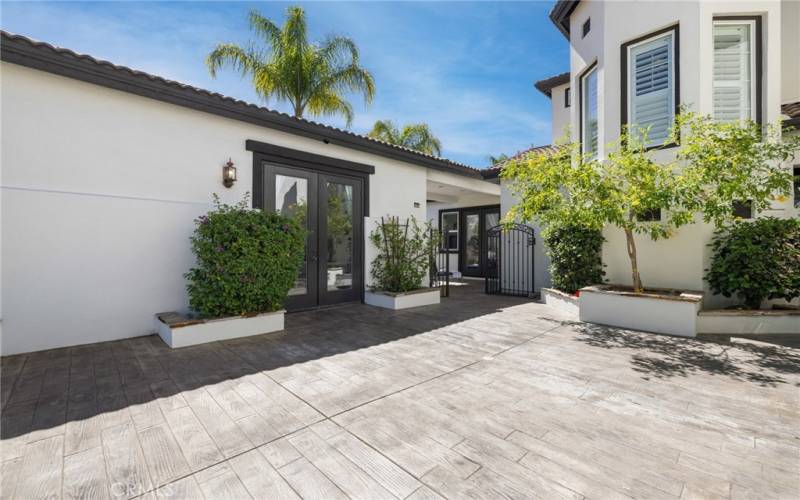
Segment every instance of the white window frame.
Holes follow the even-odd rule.
[[[598,66],[594,62],[580,77],[580,108],[581,128],[580,135],[582,153],[590,153],[594,157],[599,156],[600,142],[600,123],[599,119],[600,101]],[[590,141],[588,141],[588,127],[587,112],[588,108],[587,103],[588,90],[587,81],[592,74],[596,75],[595,79],[597,87],[597,149],[593,151],[590,149]]]
[[[740,120],[746,120],[757,121],[758,108],[760,105],[761,96],[757,94],[758,88],[757,80],[759,77],[757,65],[757,57],[758,45],[761,41],[757,40],[758,32],[756,19],[713,19],[712,24],[711,36],[712,58],[712,76],[711,80],[712,92],[712,116],[714,112],[713,105],[714,100],[713,97],[716,86],[713,73],[714,71],[713,67],[715,59],[714,44],[714,28],[719,25],[737,26],[738,25],[748,25],[750,30],[749,34],[750,52],[750,117],[743,117],[740,108]]]
[[[669,28],[666,32],[656,34],[643,40],[637,42],[626,47],[626,54],[627,82],[625,82],[626,88],[626,112],[625,121],[630,126],[635,125],[633,118],[633,108],[635,72],[635,68],[633,63],[632,52],[635,48],[662,38],[670,37],[670,56],[668,73],[669,89],[669,100],[670,122],[674,123],[676,112],[675,113],[676,106],[675,99],[678,92],[675,79],[678,62],[676,60],[677,26]],[[651,141],[644,147],[652,147],[661,145],[661,141]]]

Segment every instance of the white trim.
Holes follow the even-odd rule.
[[[634,90],[632,83],[635,79],[635,68],[632,62],[632,53],[633,49],[658,40],[662,38],[670,37],[670,50],[668,62],[668,96],[669,104],[670,122],[674,124],[675,116],[675,80],[676,62],[675,57],[677,25],[667,31],[630,45],[626,47],[627,82],[625,82],[627,91],[626,122],[629,126],[634,124],[633,118],[634,112],[633,101],[635,88]],[[649,147],[661,144],[659,141],[652,141],[644,146]]]
[[[757,32],[756,19],[713,19],[711,33],[712,39],[711,43],[712,51],[712,76],[711,80],[712,92],[712,117],[714,113],[713,100],[715,85],[715,80],[713,75],[715,62],[714,39],[715,35],[714,28],[719,25],[736,26],[748,25],[749,29],[749,34],[748,38],[749,46],[749,60],[750,82],[749,117],[742,117],[740,108],[740,120],[748,119],[749,120],[756,121],[756,111],[758,104],[756,100],[760,100],[761,96],[757,95],[757,80],[758,78],[756,64],[756,54],[757,50],[756,43],[761,43],[760,40],[756,40]]]

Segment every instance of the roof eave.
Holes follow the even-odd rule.
[[[579,0],[558,0],[549,14],[551,20],[562,34],[569,40],[570,36],[570,29],[569,18],[579,2]]]
[[[0,60],[34,69],[181,106],[325,142],[433,169],[480,179],[482,178],[480,170],[401,148],[328,126],[293,117],[211,92],[118,66],[64,49],[60,49],[19,36],[3,32],[3,42],[0,46]]]

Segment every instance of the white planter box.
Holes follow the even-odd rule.
[[[591,286],[581,289],[580,300],[580,320],[586,322],[664,334],[692,337],[697,335],[697,320],[703,297],[702,292],[678,292],[671,290],[657,290],[640,294],[629,291],[614,290],[607,286]]]
[[[580,301],[579,297],[565,293],[555,289],[547,288],[541,288],[541,300],[544,304],[567,313],[577,316],[579,315],[579,307]]]
[[[240,316],[207,320],[200,320],[186,319],[175,313],[162,313],[156,314],[155,321],[157,331],[162,340],[172,348],[176,348],[216,341],[225,340],[279,331],[284,329],[284,310],[261,314],[249,317]]]
[[[698,321],[698,333],[705,334],[732,334],[759,335],[782,334],[800,334],[800,311],[794,310],[705,310],[699,312]]]
[[[434,288],[430,289],[423,289],[404,293],[396,294],[388,292],[365,291],[365,303],[374,306],[390,309],[397,310],[429,305],[440,304],[440,292],[439,288]]]

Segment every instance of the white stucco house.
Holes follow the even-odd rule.
[[[286,304],[289,310],[362,300],[374,253],[366,237],[383,215],[426,219],[430,200],[462,206],[499,203],[500,186],[484,181],[480,170],[260,107],[3,31],[0,50],[2,199],[2,355],[144,335],[153,331],[153,314],[164,310],[186,311],[188,301],[183,275],[194,262],[188,241],[196,218],[210,209],[213,193],[232,204],[251,192],[253,206],[281,210],[285,205],[305,201],[310,211],[307,263]],[[335,191],[353,222],[348,245],[330,246],[325,239],[326,202]],[[223,167],[231,161],[238,177],[231,187],[223,186]]]
[[[661,143],[679,105],[724,119],[749,118],[762,123],[778,123],[797,127],[800,123],[800,13],[800,3],[792,0],[708,2],[607,2],[591,0],[559,0],[550,13],[551,20],[570,42],[569,71],[537,82],[535,87],[551,99],[553,143],[569,128],[572,140],[584,143],[584,150],[603,158],[606,144],[615,141],[625,123],[645,123],[652,126],[650,135],[654,143]],[[708,246],[714,227],[699,223],[681,228],[675,237],[655,242],[643,236],[636,236],[640,271],[646,286],[705,291],[705,307],[720,307],[727,303],[724,297],[711,295],[702,277],[711,257]],[[604,232],[603,258],[609,282],[631,285],[630,265],[623,232],[611,227]],[[800,217],[800,157],[785,165],[795,173],[794,199],[775,203],[767,214],[740,213],[743,217],[759,216]],[[504,212],[515,202],[503,180],[501,208]],[[669,149],[653,152],[665,160],[675,151]],[[522,153],[547,153],[547,146]],[[548,283],[545,272],[541,283]]]

